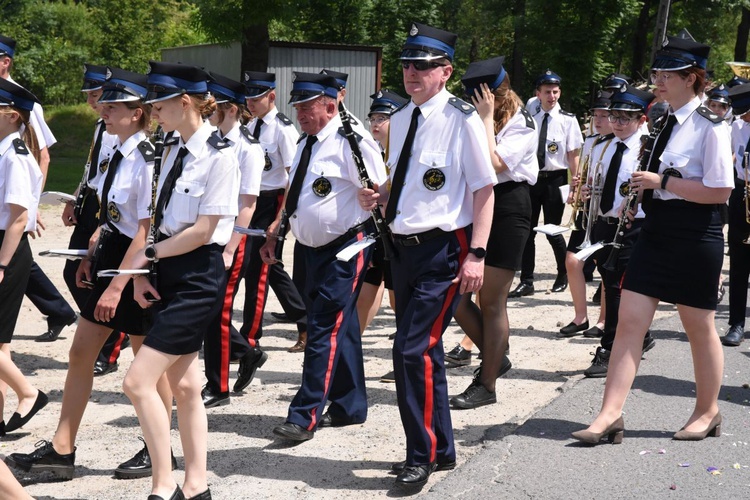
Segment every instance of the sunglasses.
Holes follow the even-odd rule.
[[[446,65],[436,62],[427,61],[421,60],[410,61],[402,61],[402,66],[404,70],[408,70],[410,65],[412,65],[416,71],[425,71],[429,69],[433,69],[439,67],[443,67]]]

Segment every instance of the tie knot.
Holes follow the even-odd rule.
[[[627,149],[627,145],[623,142],[619,142],[617,145],[617,150],[620,152],[622,152]]]
[[[421,111],[419,107],[415,107],[412,114],[412,119],[414,119],[420,115],[421,113]]]
[[[312,147],[312,146],[318,139],[316,135],[308,135],[306,139],[306,147]]]
[[[188,153],[188,151],[186,147],[184,146],[180,148],[177,155],[177,159],[183,159]]]

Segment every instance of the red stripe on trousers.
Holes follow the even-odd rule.
[[[121,349],[122,345],[124,342],[126,335],[124,332],[119,332],[119,337],[115,344],[111,354],[108,360],[109,364],[115,363],[118,359]]]
[[[442,336],[443,330],[443,325],[447,310],[450,306],[458,290],[459,284],[453,284],[448,288],[443,306],[439,315],[434,322],[430,331],[430,338],[428,346],[423,354],[425,390],[424,398],[425,404],[423,417],[425,430],[430,439],[430,462],[436,462],[437,439],[433,429],[433,416],[434,404],[433,393],[434,389],[433,382],[433,364],[429,351],[435,347]],[[461,250],[459,257],[459,270],[468,252],[468,247],[465,229],[459,229],[454,233],[458,239]]]
[[[221,365],[220,363],[220,392],[228,392],[228,385],[230,357],[230,330],[231,324],[234,293],[239,283],[240,274],[245,254],[245,241],[247,236],[243,235],[241,240],[236,250],[233,265],[230,271],[224,297],[221,314],[220,339]]]

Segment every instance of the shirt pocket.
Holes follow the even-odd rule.
[[[178,179],[175,186],[175,190],[170,201],[171,211],[177,221],[184,223],[191,223],[196,221],[200,204],[201,198],[205,190],[205,185],[199,182],[182,180]]]
[[[422,151],[419,157],[420,177],[417,181],[423,190],[430,192],[438,192],[446,188],[449,184],[451,180],[451,156],[449,152],[433,151]]]
[[[681,178],[687,178],[687,170],[690,157],[682,154],[671,151],[664,151],[660,158],[662,168],[660,169],[661,173],[669,175],[674,175]]]

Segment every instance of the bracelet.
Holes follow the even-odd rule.
[[[666,190],[666,185],[668,181],[671,176],[669,175],[663,175],[661,181],[661,189]]]

